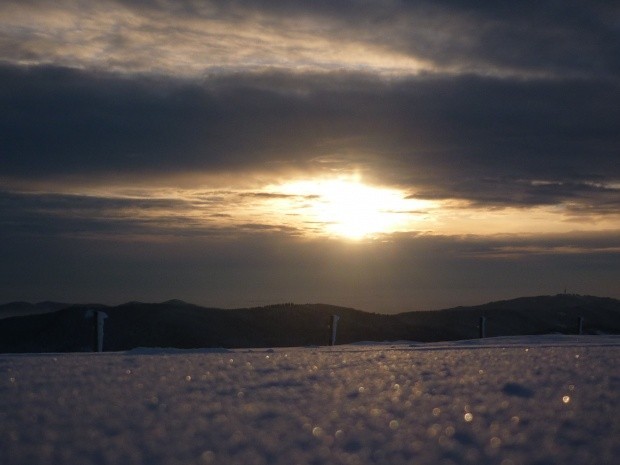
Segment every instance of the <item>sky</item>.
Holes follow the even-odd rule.
[[[176,298],[207,306],[234,308],[284,302],[333,304],[386,313],[474,304],[520,296],[568,292],[620,298],[620,6],[606,1],[436,1],[358,0],[279,1],[3,0],[0,11],[0,300],[120,303],[132,300],[155,302]]]

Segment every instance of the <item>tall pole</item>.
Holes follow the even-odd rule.
[[[479,338],[481,338],[481,339],[486,337],[486,318],[485,316],[481,316],[479,320]]]
[[[337,328],[337,324],[340,317],[338,315],[334,315],[332,316],[331,327],[331,332],[330,345],[334,347],[336,340]]]
[[[104,319],[108,316],[103,312],[97,312],[97,320],[98,336],[97,340],[98,344],[97,348],[97,352],[102,352],[103,350],[104,328]]]
[[[105,312],[94,310],[92,314],[93,320],[93,344],[92,348],[93,352],[103,352],[104,327],[104,319],[108,317],[108,316]]]
[[[95,352],[99,352],[99,312],[95,310],[92,312],[93,326],[93,342],[92,351]]]

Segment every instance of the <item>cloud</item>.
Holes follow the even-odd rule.
[[[615,25],[620,10],[607,2],[576,0],[561,4],[552,1],[498,2],[489,5],[457,1],[397,1],[353,2],[349,0],[304,2],[300,1],[265,2],[261,0],[245,1],[105,1],[82,3],[71,0],[22,2],[8,0],[1,5],[0,56],[12,63],[43,63],[80,68],[113,70],[123,73],[145,72],[182,76],[195,76],[210,73],[263,70],[269,68],[292,70],[329,71],[337,70],[368,71],[386,76],[413,75],[422,72],[478,73],[483,75],[536,77],[595,76],[618,77],[620,43]]]
[[[192,238],[225,241],[251,241],[262,235],[271,236],[284,240],[298,237],[307,240],[329,239],[329,221],[311,215],[308,209],[312,201],[325,202],[317,196],[283,194],[275,191],[256,192],[248,191],[215,191],[151,188],[133,192],[131,197],[110,189],[88,193],[57,193],[0,191],[0,223],[5,238],[26,236],[36,240],[43,237],[84,238],[130,242],[173,242]],[[363,240],[363,244],[388,242],[398,243],[405,253],[412,253],[416,256],[434,254],[437,246],[449,254],[482,258],[519,256],[529,254],[619,252],[617,236],[617,211],[591,212],[565,212],[564,224],[557,222],[563,218],[556,211],[528,210],[533,219],[525,219],[521,213],[502,212],[485,214],[483,210],[448,205],[430,207],[424,211],[390,211],[385,213],[417,217],[409,231],[376,233]],[[407,251],[407,243],[425,243],[423,248]],[[588,225],[583,224],[583,216],[588,217]],[[564,233],[570,228],[574,228],[574,232]]]
[[[141,241],[108,240],[104,237],[63,237],[51,234],[42,235],[35,241],[22,235],[9,235],[4,227],[0,231],[0,291],[6,300],[22,298],[119,303],[133,299],[160,301],[175,295],[200,304],[229,307],[254,305],[250,301],[269,303],[285,301],[303,302],[329,302],[373,311],[388,312],[482,303],[492,299],[562,292],[565,287],[571,292],[613,295],[618,274],[620,244],[618,231],[556,234],[543,236],[508,235],[491,238],[484,236],[431,236],[420,234],[397,235],[362,245],[335,240],[308,240],[275,231],[249,231],[244,235],[188,236],[179,240]]]
[[[6,237],[27,236],[36,240],[43,237],[74,238],[88,238],[94,240],[111,240],[133,242],[173,241],[196,237],[213,239],[217,237],[232,240],[257,234],[277,234],[283,237],[304,235],[315,226],[303,227],[304,219],[294,218],[295,213],[275,212],[271,202],[285,201],[291,209],[313,197],[281,194],[273,192],[170,190],[152,188],[133,191],[132,196],[127,196],[121,191],[101,191],[97,193],[61,193],[0,191],[0,222]]]
[[[465,76],[425,76],[387,82],[366,74],[352,73],[311,74],[267,73],[232,75],[199,81],[148,77],[130,77],[50,67],[18,68],[4,65],[0,70],[2,80],[0,129],[5,136],[0,142],[3,158],[0,174],[4,179],[40,180],[46,178],[114,177],[123,172],[135,181],[195,174],[236,173],[240,182],[251,173],[267,173],[268,183],[293,173],[333,175],[358,172],[375,183],[400,186],[415,196],[432,199],[461,199],[478,206],[500,207],[569,204],[576,214],[589,209],[603,215],[616,209],[620,170],[615,156],[620,140],[620,85],[606,80],[519,80]]]
[[[114,70],[120,72],[143,72],[187,76],[244,70],[254,71],[270,67],[292,69],[332,70],[337,69],[375,69],[379,72],[416,72],[423,66],[415,58],[401,53],[375,47],[369,42],[338,33],[342,23],[336,18],[315,17],[312,11],[299,11],[291,17],[284,17],[278,12],[260,5],[222,2],[160,2],[156,3],[106,1],[79,5],[72,1],[54,2],[43,1],[33,4],[8,2],[2,9],[5,25],[0,51],[8,61],[22,63],[44,63],[83,68]]]

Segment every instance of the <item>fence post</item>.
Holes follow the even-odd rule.
[[[340,317],[337,315],[332,315],[331,324],[331,330],[330,345],[334,347],[336,340],[337,328],[337,324]]]
[[[581,316],[579,316],[578,319],[578,334],[581,335],[583,334],[583,328],[584,318]]]
[[[94,310],[92,313],[93,324],[92,329],[93,329],[92,350],[94,352],[98,352],[99,340],[98,319],[98,311]]]
[[[96,310],[89,310],[86,315],[86,318],[93,318],[93,344],[92,348],[93,352],[103,352],[104,327],[104,319],[108,317],[108,316],[105,312]]]
[[[485,316],[481,316],[479,319],[479,338],[481,338],[481,339],[486,337],[486,318]]]

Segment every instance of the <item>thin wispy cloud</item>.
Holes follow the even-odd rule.
[[[2,2],[1,52],[4,59],[16,63],[45,64],[111,70],[123,73],[145,72],[181,76],[195,76],[207,73],[258,71],[271,68],[299,71],[355,70],[390,76],[413,75],[421,72],[478,73],[485,75],[551,77],[604,75],[617,76],[618,45],[614,20],[618,10],[604,2],[571,2],[560,7],[552,2],[524,2],[488,7],[461,2],[401,2],[395,1],[359,2],[342,1],[320,2],[205,1],[201,2],[178,1],[152,2],[116,1],[87,2],[65,1]]]
[[[356,38],[352,31],[342,32],[343,23],[337,18],[326,18],[308,11],[299,11],[289,18],[272,11],[262,11],[251,4],[231,6],[223,2],[205,3],[163,2],[157,6],[140,3],[96,2],[85,5],[67,1],[63,2],[41,2],[37,4],[7,3],[2,8],[4,19],[2,49],[5,60],[23,64],[51,64],[87,69],[102,69],[125,73],[152,73],[185,77],[195,77],[214,73],[253,72],[276,68],[303,72],[310,71],[354,70],[376,72],[380,74],[413,74],[433,66],[405,53],[373,44],[371,40]]]

